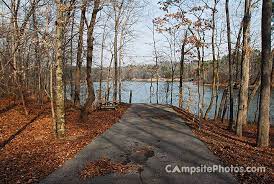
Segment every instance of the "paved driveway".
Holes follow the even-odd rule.
[[[203,165],[211,166],[215,164],[221,164],[216,156],[213,155],[204,143],[197,139],[193,134],[190,129],[178,115],[170,107],[162,105],[133,104],[123,116],[121,120],[103,134],[97,138],[76,155],[74,159],[68,161],[60,168],[46,178],[40,183],[47,184],[75,184],[80,183],[109,184],[113,183],[118,184],[168,184],[166,183],[174,184],[185,183],[190,184],[209,183],[207,184],[222,183],[237,183],[233,176],[228,173],[221,173],[217,172],[211,173],[192,173],[194,174],[176,172],[172,173],[166,172],[166,165],[169,171],[174,169],[175,166],[183,167],[187,166],[196,167]],[[144,171],[138,172],[134,172],[122,175],[116,173],[84,180],[79,178],[79,173],[85,166],[89,162],[103,157],[107,157],[115,162],[136,163],[142,165]],[[144,156],[136,155],[135,151],[144,147],[149,148],[153,153]]]

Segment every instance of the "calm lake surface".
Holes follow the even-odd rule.
[[[122,84],[122,102],[129,102],[129,95],[131,89],[132,91],[132,103],[150,103],[150,82],[123,81]],[[198,103],[198,89],[197,85],[191,82],[184,82],[183,87],[184,100],[183,103],[183,108],[187,108],[187,103],[189,104],[189,108],[191,112],[197,115]],[[171,104],[171,95],[170,91],[171,87],[171,83],[165,82],[159,82],[159,103],[164,104],[170,104],[178,106],[178,100],[179,82],[174,82],[173,87],[173,99]],[[250,104],[249,109],[248,120],[253,122],[256,115],[258,119],[257,105],[258,107],[258,94],[252,100]],[[204,100],[205,106],[203,111],[205,112],[209,104],[211,97],[211,87],[205,87],[205,96]],[[274,91],[273,89],[271,99],[271,111],[270,109],[271,117],[271,124],[274,124]],[[156,83],[152,83],[152,92],[151,103],[156,103]],[[81,87],[81,101],[83,102],[87,94],[85,85]],[[234,101],[235,109],[237,109],[237,103],[238,99],[237,95],[239,90],[235,90],[235,96]],[[218,101],[218,107],[221,100],[223,92],[223,89],[219,89],[218,92],[219,96]],[[212,118],[215,112],[215,102],[214,106],[209,114],[209,117]],[[95,90],[98,90],[99,85],[98,81],[94,83]],[[103,92],[106,88],[106,84],[104,81],[103,86]],[[237,112],[233,112],[235,113],[234,118],[236,117]],[[169,89],[168,94],[166,94],[167,89]],[[200,89],[200,90],[202,94],[202,89]],[[66,96],[69,98],[69,95]],[[228,112],[226,116],[227,118]],[[112,97],[109,98],[112,99]]]

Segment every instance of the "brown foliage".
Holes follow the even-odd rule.
[[[140,168],[140,166],[131,164],[113,163],[110,159],[106,158],[102,158],[102,159],[91,162],[87,164],[85,168],[81,171],[80,175],[82,179],[85,179],[89,177],[102,176],[112,173],[125,174],[131,172],[137,172]]]
[[[213,153],[219,157],[225,166],[231,166],[229,165],[248,167],[266,167],[266,173],[231,173],[237,177],[240,183],[271,183],[274,179],[274,160],[273,162],[274,154],[274,127],[271,128],[270,133],[271,140],[270,147],[266,148],[261,148],[255,147],[256,141],[257,129],[255,125],[250,125],[243,127],[243,137],[241,138],[237,137],[234,133],[229,131],[228,122],[214,121],[208,121],[202,120],[202,126],[200,131],[198,127],[198,122],[192,114],[188,113],[177,108],[174,109],[181,114],[181,117],[187,121],[187,125],[191,127],[194,134],[202,141],[206,143],[208,147]]]
[[[111,127],[114,123],[118,121],[127,108],[126,105],[119,106],[116,111],[96,111],[88,115],[88,122],[83,122],[79,121],[79,112],[75,110],[66,111],[66,137],[63,139],[57,139],[52,132],[53,132],[49,104],[46,104],[45,107],[49,107],[43,110],[44,114],[39,118],[28,126],[0,151],[0,183],[37,183],[59,167],[67,160],[72,158],[75,154],[89,143],[97,136],[101,134]],[[22,127],[36,114],[42,110],[33,104],[35,103],[28,103],[28,108],[32,114],[28,117],[25,117],[21,111],[22,107],[18,106],[14,109],[0,115],[1,142],[3,141]]]

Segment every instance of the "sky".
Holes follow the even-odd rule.
[[[128,54],[130,56],[126,58],[125,59],[137,64],[144,64],[153,63],[153,35],[151,29],[153,24],[152,23],[153,18],[162,14],[162,12],[159,8],[158,3],[157,5],[158,0],[151,0],[147,2],[146,6],[143,11],[142,15],[138,17],[139,20],[136,26],[135,25],[136,31],[136,39],[131,43],[132,49],[131,48]],[[159,40],[161,40],[161,35],[160,37],[157,33],[156,36],[157,44],[159,44]]]
[[[156,17],[164,15],[163,11],[159,9],[158,0],[142,0],[146,1],[144,7],[138,17],[138,21],[134,26],[135,32],[135,36],[133,40],[127,45],[127,49],[125,53],[124,60],[124,65],[135,64],[150,64],[154,63],[153,46],[153,40],[151,28],[152,28],[152,20]],[[217,7],[218,11],[216,19],[218,31],[223,30],[222,36],[218,32],[218,40],[215,42],[221,42],[220,51],[221,55],[227,54],[226,31],[224,3],[224,0],[221,0]],[[244,0],[231,0],[230,3],[231,17],[232,39],[235,43],[235,38],[237,34],[238,30],[239,24],[243,15]],[[260,49],[260,43],[261,11],[261,5],[259,4],[257,8],[255,8],[252,14],[252,18],[251,33],[252,37],[251,42],[256,48]],[[166,50],[167,44],[164,37],[160,34],[155,33],[156,41],[156,46],[159,51]],[[94,64],[98,66],[100,62],[100,51],[99,46],[95,54],[95,62]],[[109,65],[110,57],[110,53],[105,52],[106,58],[104,63],[105,67]],[[206,59],[212,59],[211,50],[210,46],[206,51]],[[199,2],[203,2],[200,0],[185,0],[192,5],[191,2]],[[210,44],[210,32],[209,35],[206,35],[207,39],[206,41]],[[178,56],[177,61],[178,61],[180,56],[179,51],[176,56]],[[206,0],[211,3],[213,0]],[[114,38],[110,38],[111,42]],[[100,45],[100,38],[98,42]],[[178,44],[178,49],[180,46]]]
[[[134,64],[149,64],[154,63],[152,39],[152,33],[150,29],[148,29],[152,27],[152,21],[154,17],[161,16],[165,13],[159,9],[158,0],[151,0],[146,3],[147,4],[139,18],[138,22],[135,26],[136,32],[136,36],[130,45],[129,49],[125,58],[125,66],[127,63]],[[226,36],[225,8],[223,0],[222,2],[221,0],[217,7],[218,11],[216,19],[217,25],[218,30],[223,32],[222,35],[218,33],[220,35],[217,41],[222,43],[220,47],[220,51],[221,55],[225,54],[227,49]],[[232,34],[232,39],[235,40],[238,30],[239,23],[241,19],[243,12],[244,0],[231,1],[230,7]],[[261,5],[259,4],[254,10],[252,15],[251,32],[252,37],[251,44],[255,47],[259,49],[260,47],[260,31],[261,23],[260,25],[261,15]],[[156,44],[158,49],[161,50],[165,46],[164,37],[159,34],[156,34]],[[212,57],[210,47],[206,51],[206,59],[211,59]],[[210,35],[207,35],[208,39],[210,39]]]

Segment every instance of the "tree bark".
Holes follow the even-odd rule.
[[[241,69],[242,73],[241,78],[241,83],[239,97],[238,113],[236,127],[236,133],[238,136],[242,136],[242,126],[247,124],[247,118],[248,108],[247,110],[249,83],[249,75],[250,55],[251,50],[250,45],[250,26],[251,14],[250,10],[251,4],[251,0],[245,0],[245,12],[243,24],[243,39],[242,60]]]
[[[107,20],[104,25],[103,30],[102,40],[101,45],[100,62],[100,72],[99,87],[99,97],[98,97],[101,102],[102,100],[102,89],[103,73],[103,66],[104,54],[104,50],[106,37],[107,33],[106,35],[107,22],[109,18],[109,16],[108,16]]]
[[[259,116],[258,129],[257,142],[257,146],[261,147],[265,147],[269,145],[269,139],[270,117],[270,106],[271,84],[271,76],[272,68],[273,62],[272,64],[271,43],[271,20],[272,8],[272,4],[271,0],[263,0],[262,11],[262,27],[261,31],[262,37],[262,49],[261,72],[261,86],[260,101]]]
[[[94,32],[94,26],[95,28],[97,14],[100,10],[99,5],[100,7],[100,0],[95,0],[90,23],[88,27],[87,40],[87,59],[86,72],[86,76],[88,92],[88,97],[84,105],[81,109],[81,115],[80,113],[81,119],[83,119],[85,121],[87,117],[88,114],[87,109],[94,101],[95,99],[95,94],[94,89],[92,76],[91,72],[93,59],[94,37],[93,38]]]
[[[72,14],[71,32],[70,36],[71,34],[70,49],[70,71],[68,72],[70,72],[69,76],[70,74],[69,78],[70,76],[70,96],[72,101],[73,101],[74,95],[73,77],[73,54],[74,56],[73,49],[73,36],[74,32],[75,18],[75,9]]]
[[[85,16],[87,4],[88,1],[86,0],[84,0],[81,9],[81,14],[79,32],[78,42],[77,57],[76,63],[75,80],[75,97],[74,102],[76,106],[80,107],[80,97],[81,79],[81,71],[82,61],[83,43],[83,38],[84,26]]]
[[[208,119],[209,112],[210,112],[213,106],[214,100],[216,96],[216,69],[215,64],[216,60],[215,55],[215,20],[216,8],[217,2],[218,1],[214,0],[214,6],[212,10],[212,33],[211,37],[212,45],[212,54],[213,58],[212,65],[212,74],[213,72],[212,87],[211,98],[210,103],[205,113],[204,119]]]
[[[219,108],[218,113],[218,119],[222,118],[222,116],[224,109],[225,104],[228,92],[228,91],[227,87],[226,89],[224,89],[222,97]]]
[[[231,42],[231,37],[230,20],[229,4],[229,0],[226,0],[225,8],[226,10],[226,14],[227,32],[228,50],[229,68],[229,114],[229,130],[231,130],[232,132],[233,126],[233,117],[234,109],[233,92],[233,79],[232,66],[233,64],[232,59]]]
[[[93,60],[94,39],[93,34],[94,36],[94,29],[96,22],[97,13],[101,10],[99,9],[100,1],[101,0],[95,0],[94,2],[94,6],[91,19],[90,24],[88,28],[87,39],[87,64],[86,68],[87,78],[88,96],[88,102],[92,103],[95,99],[95,95],[94,90],[92,77],[91,73],[91,69]]]
[[[117,6],[116,3],[113,4],[115,13],[114,22],[115,26],[114,24],[114,79],[113,96],[113,102],[116,103],[117,103],[118,85],[118,35],[119,31],[120,17],[124,1],[125,0],[122,0],[122,1],[118,7],[115,6]],[[116,9],[117,7],[118,9],[118,10]],[[117,11],[119,12],[116,12]]]
[[[63,40],[64,30],[63,25],[64,27],[64,22],[63,7],[64,5],[62,1],[58,1],[56,0],[57,8],[56,32],[55,45],[56,43],[56,96],[55,100],[56,108],[56,115],[55,113],[56,119],[56,132],[58,137],[60,138],[64,137],[65,133],[65,111],[64,96],[63,75]]]
[[[158,105],[159,101],[159,79],[158,64],[158,55],[156,47],[155,32],[155,24],[153,21],[153,27],[152,31],[153,37],[153,44],[155,59],[156,75],[156,102]]]

